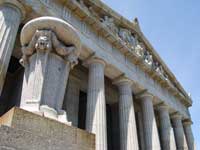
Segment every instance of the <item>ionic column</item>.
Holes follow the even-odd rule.
[[[91,59],[86,62],[89,66],[89,74],[88,83],[87,102],[87,106],[86,123],[86,127],[87,131],[88,131],[95,134],[96,136],[96,150],[107,150],[107,134],[106,115],[106,108],[104,80],[104,71],[105,63],[103,60],[96,58],[89,58]]]
[[[3,1],[4,2],[0,1],[0,94],[1,94],[3,87],[7,71],[10,60],[14,46],[17,33],[21,20],[23,19],[25,14],[23,6],[16,0],[5,0]]]
[[[21,62],[24,65],[25,69],[20,107],[29,111],[40,113],[47,117],[53,118],[63,122],[67,122],[66,117],[66,113],[62,109],[65,91],[68,79],[69,71],[78,63],[78,59],[80,48],[80,40],[76,30],[70,25],[64,21],[60,19],[52,17],[42,17],[29,21],[23,28],[21,34],[21,40],[23,56]]]
[[[172,120],[172,124],[174,131],[175,138],[177,150],[188,150],[188,149],[185,136],[184,133],[182,121],[182,116],[178,113],[174,113],[176,114],[173,114],[171,118]]]
[[[195,146],[194,145],[194,139],[191,127],[192,123],[192,121],[188,119],[183,121],[183,126],[184,130],[187,143],[188,147],[189,150],[194,150]]]
[[[173,129],[172,129],[169,115],[168,106],[164,104],[158,106],[158,111],[160,126],[161,135],[160,140],[161,138],[161,144],[162,150],[175,150],[176,148],[174,136]]]
[[[152,99],[153,101],[153,96],[147,93],[145,93],[140,97],[141,103],[142,113],[143,117],[144,135],[145,145],[145,149],[148,150],[159,150],[161,149],[160,144],[158,132],[157,125],[156,123],[154,111],[153,104]]]
[[[80,80],[78,78],[71,76],[69,78],[68,85],[66,90],[66,94],[64,100],[63,108],[66,110],[67,116],[68,121],[72,123],[73,126],[78,127],[78,119],[79,103],[80,87]]]
[[[124,77],[122,77],[113,82],[118,86],[119,92],[119,112],[120,130],[120,150],[137,150],[139,149],[138,144],[136,124],[135,117],[134,107],[133,103],[132,90],[131,88],[132,82],[128,79]]]

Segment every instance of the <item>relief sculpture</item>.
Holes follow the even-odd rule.
[[[118,35],[118,30],[119,30],[117,26],[116,26],[114,22],[114,18],[108,17],[109,16],[105,16],[99,20],[101,21],[103,25],[107,26],[114,34]]]
[[[65,60],[70,62],[72,67],[78,63],[78,58],[75,54],[76,49],[75,46],[71,45],[65,45],[61,42],[58,40],[56,35],[53,31],[49,30],[37,30],[34,35],[32,39],[29,44],[22,47],[22,51],[23,55],[22,59],[19,61],[24,65],[26,65],[28,62],[28,58],[36,52],[46,52],[48,53],[53,52],[64,58]]]
[[[136,45],[136,41],[130,30],[124,28],[120,28],[119,31],[119,36],[125,43],[125,44],[129,46],[133,49],[134,49]]]

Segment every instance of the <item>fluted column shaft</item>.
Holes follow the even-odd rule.
[[[78,119],[79,103],[80,87],[80,83],[79,79],[70,76],[69,78],[68,85],[66,90],[66,94],[64,100],[64,102],[63,107],[65,111],[66,109],[67,117],[68,121],[72,123],[73,126],[78,127]]]
[[[140,150],[145,150],[144,137],[144,131],[143,133],[144,130],[143,125],[142,114],[140,110],[138,113],[137,111],[137,116],[138,120],[137,118],[138,123],[138,127],[139,133],[138,135],[139,141],[137,142],[141,143],[139,145],[140,149],[139,147]]]
[[[119,90],[119,111],[120,129],[120,146],[121,150],[137,150],[139,149],[138,145],[137,132],[136,125],[134,108],[133,101],[131,85],[132,85],[131,81],[125,79],[123,80],[124,79],[117,81],[117,83]]]
[[[177,150],[188,150],[188,149],[184,133],[182,121],[181,115],[177,114],[176,114],[172,116],[172,123],[174,131],[175,138]]]
[[[87,131],[88,131],[95,134],[96,136],[96,150],[107,150],[107,135],[106,116],[106,109],[104,80],[104,70],[105,64],[103,61],[96,58],[90,58],[92,59],[88,61],[89,67],[89,74],[88,85],[87,102],[87,106],[86,123],[86,127]]]
[[[157,106],[159,107],[158,110],[160,124],[161,138],[160,137],[161,141],[161,144],[162,150],[172,150],[176,149],[175,141],[174,136],[173,129],[172,129],[170,120],[169,113],[167,106]]]
[[[160,150],[160,143],[158,133],[157,126],[155,118],[154,110],[152,101],[153,97],[150,95],[145,94],[145,95],[141,97],[141,104],[143,119],[144,130],[145,148],[147,150]]]
[[[8,3],[6,3],[0,4],[0,94],[1,94],[3,87],[7,71],[10,60],[14,46],[16,37],[20,22],[22,18],[22,14],[20,8],[13,3],[12,5],[9,1]],[[15,0],[12,1],[15,2]]]
[[[185,135],[188,147],[189,150],[194,150],[194,146],[195,148],[194,143],[194,138],[191,127],[192,123],[191,121],[184,121],[183,124]]]

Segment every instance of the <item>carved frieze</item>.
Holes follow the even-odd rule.
[[[84,1],[85,0],[77,0],[77,1],[80,5],[82,9],[83,9],[90,15],[94,17],[99,19],[100,18],[98,13],[96,13],[96,12],[92,6],[87,6]]]
[[[155,58],[154,60],[153,56],[148,50],[143,42],[139,41],[138,35],[135,33],[131,33],[133,32],[129,29],[122,27],[118,26],[115,22],[115,19],[106,15],[101,18],[100,17],[100,22],[105,26],[113,33],[118,37],[121,39],[124,44],[125,45],[139,57],[137,58],[143,59],[143,62],[149,66],[149,68],[152,68],[152,70],[156,71],[163,79],[169,81],[168,77],[163,68],[157,61],[154,62]],[[79,3],[85,10],[90,12],[90,14],[97,18],[99,18],[99,14],[97,14],[95,10],[91,7],[86,6],[83,0],[77,0]]]
[[[137,42],[135,49],[135,53],[136,53],[138,57],[143,58],[144,58],[145,46],[142,42]]]
[[[108,27],[114,34],[118,35],[118,32],[119,30],[114,21],[114,18],[108,16],[104,16],[104,17],[100,19],[100,20],[104,26]]]
[[[148,52],[150,51],[145,51],[144,56],[144,62],[151,68],[153,64],[153,56]]]
[[[156,60],[153,64],[153,70],[155,70],[160,76],[166,80],[168,80],[168,77],[163,68]]]
[[[81,8],[83,8],[86,12],[90,14],[89,8],[86,6],[83,0],[78,0],[76,1],[80,4]]]
[[[136,40],[130,30],[129,30],[125,28],[120,28],[119,31],[119,36],[125,43],[127,45],[133,49],[135,48],[136,44]]]

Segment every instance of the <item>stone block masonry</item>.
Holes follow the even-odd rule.
[[[80,129],[66,125],[55,120],[47,118],[18,108],[13,108],[3,116],[0,119],[0,150],[26,150],[24,149],[31,150],[95,150],[95,136]]]

